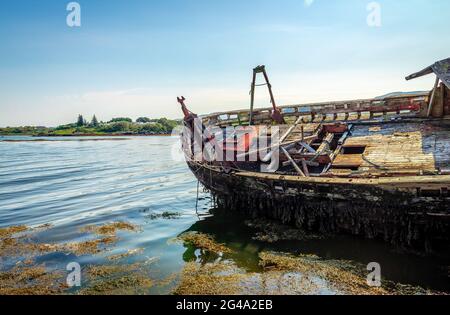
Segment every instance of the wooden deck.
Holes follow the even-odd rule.
[[[450,122],[446,123],[425,122],[402,124],[397,123],[389,124],[381,124],[377,126],[356,126],[352,134],[344,144],[342,153],[338,155],[333,163],[332,172],[341,173],[358,170],[373,173],[395,172],[404,173],[431,174],[435,174],[450,168]],[[355,147],[362,151],[355,154]],[[345,153],[347,148],[349,153]]]
[[[343,152],[336,157],[332,168],[341,170],[358,170],[372,173],[395,172],[433,174],[445,171],[450,167],[450,121],[441,123],[429,122],[402,124],[385,124],[374,127],[364,126],[356,126],[351,137],[349,137],[345,143]],[[354,155],[352,148],[361,148],[362,152]],[[350,154],[345,154],[347,147]]]

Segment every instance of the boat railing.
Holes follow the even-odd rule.
[[[278,107],[280,110],[287,122],[298,119],[298,117],[303,116],[305,122],[310,121],[314,121],[337,120],[341,121],[350,120],[369,120],[375,117],[392,116],[423,117],[427,117],[427,110],[430,97],[430,92],[417,92],[419,93],[402,94],[381,98],[366,99],[347,101],[328,102],[309,104],[286,105]],[[215,113],[203,116],[202,118],[205,124],[210,125],[224,126],[235,125],[244,125],[248,124],[250,115],[250,110],[237,110],[225,112]],[[261,124],[272,123],[271,114],[272,108],[262,108],[260,109],[254,109],[252,113],[254,122]]]

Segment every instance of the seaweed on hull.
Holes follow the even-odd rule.
[[[264,66],[255,68],[254,75],[263,72],[271,96],[272,108],[253,109],[253,100],[256,86],[254,79],[251,92],[252,100],[250,110],[238,110],[199,116],[188,110],[183,97],[178,99],[185,115],[182,137],[183,149],[188,166],[205,188],[211,191],[219,206],[227,210],[243,212],[254,217],[267,217],[308,230],[326,233],[343,233],[384,240],[391,243],[427,252],[449,251],[450,228],[450,108],[450,58],[439,62],[421,72],[408,77],[408,79],[431,73],[436,74],[436,83],[431,91],[387,94],[378,98],[313,104],[276,106]]]

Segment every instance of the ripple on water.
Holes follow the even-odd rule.
[[[118,231],[113,246],[105,246],[107,251],[92,255],[84,255],[48,253],[37,258],[36,263],[51,266],[64,274],[66,264],[74,260],[85,266],[103,264],[129,264],[137,270],[142,270],[133,263],[150,263],[151,283],[142,279],[130,278],[122,279],[124,283],[146,285],[151,293],[169,293],[184,279],[173,279],[173,274],[183,275],[186,267],[200,272],[197,276],[203,279],[204,275],[198,267],[199,263],[213,264],[217,257],[201,248],[205,243],[172,242],[185,231],[201,232],[211,236],[206,243],[213,244],[212,239],[232,249],[223,267],[237,270],[250,292],[261,292],[260,283],[272,281],[271,274],[278,277],[282,271],[286,283],[304,283],[304,278],[299,278],[296,270],[260,270],[261,253],[277,251],[299,254],[316,254],[329,260],[349,259],[367,264],[369,259],[381,260],[385,276],[393,279],[448,291],[449,285],[446,279],[448,260],[423,258],[399,253],[387,246],[372,242],[345,238],[306,239],[297,241],[281,239],[274,243],[262,242],[268,237],[260,237],[264,231],[254,231],[245,224],[246,219],[228,214],[198,218],[195,210],[197,181],[184,162],[173,161],[171,157],[172,146],[177,144],[177,140],[167,137],[132,137],[126,140],[80,141],[76,138],[66,139],[43,139],[49,141],[15,142],[0,142],[0,227],[17,226],[36,227],[45,223],[52,226],[32,235],[31,240],[39,243],[74,244],[82,242],[94,250],[97,245],[83,228],[87,226],[100,226],[114,222],[128,222],[141,228],[138,232]],[[320,294],[335,294],[320,277],[311,276],[312,293]],[[102,289],[112,289],[116,283],[107,281],[103,284],[95,282],[94,289],[84,292],[95,293]],[[206,194],[200,193],[199,209],[211,209],[211,200]],[[160,287],[153,285],[159,281],[170,283],[168,287]],[[39,269],[23,269],[29,273],[42,274]],[[306,288],[292,288],[291,292],[298,293],[305,292]],[[86,277],[106,270],[93,269]],[[33,138],[15,137],[16,140],[36,140]],[[197,279],[188,278],[186,284]],[[208,265],[207,269],[220,267]],[[117,259],[108,259],[111,255]]]

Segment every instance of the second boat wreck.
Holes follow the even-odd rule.
[[[183,148],[188,165],[198,179],[212,194],[220,207],[243,212],[254,217],[263,216],[305,229],[328,233],[347,233],[385,241],[425,251],[448,251],[450,218],[450,57],[406,78],[408,80],[434,73],[437,77],[432,91],[408,93],[393,93],[373,99],[281,106],[276,105],[271,86],[264,66],[258,66],[253,72],[250,109],[218,113],[198,117],[187,109],[184,97],[178,98],[184,114]],[[253,109],[257,76],[262,73],[271,98],[272,108]]]

